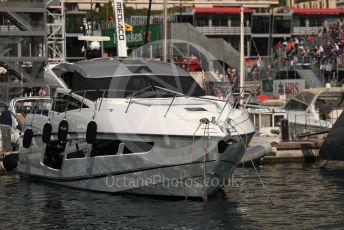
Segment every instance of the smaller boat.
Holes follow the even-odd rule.
[[[28,97],[21,97],[15,98],[10,101],[9,105],[4,105],[0,117],[0,124],[2,132],[6,130],[10,131],[10,135],[8,135],[8,140],[4,140],[9,143],[3,143],[4,139],[3,136],[0,140],[0,145],[3,151],[13,149],[13,147],[19,138],[21,131],[26,120],[27,115],[35,113],[36,114],[42,114],[46,115],[48,112],[48,108],[50,107],[51,101],[50,97],[34,96]]]
[[[282,106],[278,106],[256,105],[247,105],[247,111],[256,129],[256,134],[260,136],[271,138],[273,138],[275,142],[276,141],[280,139],[280,126],[281,120],[286,118],[286,112],[283,108]]]
[[[258,144],[252,145],[247,148],[245,153],[241,160],[240,164],[244,164],[243,165],[252,163],[253,162],[257,162],[267,154],[271,153],[272,149],[272,147],[270,143],[260,143],[262,144]]]
[[[18,161],[18,151],[20,134],[25,126],[26,119],[28,114],[35,115],[47,115],[48,109],[51,105],[51,101],[50,97],[34,96],[28,97],[21,97],[15,98],[10,101],[9,105],[4,105],[0,117],[0,123],[1,133],[0,144],[1,148],[0,157],[0,168],[4,168],[7,172],[12,171],[17,167]]]
[[[280,138],[280,127],[282,119],[288,119],[289,132],[294,139],[297,139],[305,137],[310,137],[326,133],[330,130],[337,119],[342,114],[344,103],[344,87],[324,87],[320,88],[316,88],[306,89],[290,99],[289,100],[284,107],[280,106],[252,105],[247,104],[247,110],[259,136],[267,137],[276,141]]]
[[[323,87],[321,88],[316,88],[306,89],[288,101],[284,108],[287,114],[287,118],[289,122],[289,128],[292,135],[296,137],[298,135],[306,133],[310,134],[315,133],[326,130],[330,130],[337,119],[343,111],[344,101],[344,87]]]

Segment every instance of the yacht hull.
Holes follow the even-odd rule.
[[[220,138],[194,137],[163,136],[159,137],[139,137],[141,141],[154,141],[154,147],[148,152],[136,154],[121,154],[101,156],[91,156],[92,146],[80,138],[74,138],[67,140],[67,146],[59,169],[53,168],[44,164],[46,144],[42,143],[39,135],[34,138],[32,147],[25,153],[19,154],[19,171],[23,174],[45,181],[81,189],[114,193],[118,192],[151,195],[169,196],[200,197],[213,194],[223,187],[227,182],[235,168],[239,163],[245,151],[245,147],[253,136],[253,133],[247,135],[235,136],[225,143]],[[77,143],[87,152],[84,158],[67,159],[68,152],[74,151],[72,147]],[[223,143],[220,147],[219,142]]]

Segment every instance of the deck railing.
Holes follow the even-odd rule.
[[[296,35],[303,35],[307,34],[309,35],[314,34],[318,34],[316,33],[320,32],[318,31],[323,29],[323,27],[300,27],[294,26],[293,29],[293,34]]]
[[[37,8],[41,9],[45,7],[45,5],[44,0],[28,0],[25,2],[15,2],[11,1],[5,2],[0,2],[0,7],[20,8]]]
[[[196,29],[200,31],[201,33],[206,34],[212,34],[212,35],[216,34],[220,35],[221,34],[240,34],[240,27],[235,27],[221,26],[205,26],[207,27],[196,26]],[[251,27],[245,27],[244,30],[245,34],[250,34],[251,32]]]

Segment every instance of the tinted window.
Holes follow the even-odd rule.
[[[254,37],[252,38],[251,47],[251,55],[256,56],[256,55],[260,55],[264,56],[268,54],[268,44],[269,40],[268,38]]]
[[[50,108],[51,102],[51,100],[47,99],[41,99],[41,100],[37,98],[38,99],[29,99],[23,100],[16,102],[15,107],[16,113],[20,113],[24,115],[31,113],[41,114],[43,115],[47,115]]]
[[[269,30],[270,16],[254,16],[253,14],[252,19],[252,33],[269,33]]]
[[[79,95],[83,95],[85,90],[89,90],[86,95],[86,99],[95,100],[103,96],[107,98],[125,98],[135,93],[136,97],[173,97],[175,93],[169,93],[165,90],[159,90],[154,87],[159,87],[191,96],[204,96],[204,91],[192,77],[188,76],[154,76],[156,75],[114,77],[96,78],[84,78],[80,75],[76,75],[73,80],[73,85],[72,90],[78,92]],[[144,94],[144,92],[149,93],[151,95]],[[105,95],[103,93],[105,89]]]
[[[240,27],[240,16],[238,15],[232,15],[231,18],[231,26],[234,27]]]
[[[287,15],[288,16],[275,16],[274,19],[274,33],[279,33],[290,34],[291,32],[291,16]]]
[[[309,16],[309,26],[312,27],[322,27],[323,25],[323,20],[324,22],[323,16],[319,15],[315,16]]]
[[[212,26],[228,26],[228,18],[224,15],[216,15],[212,16]]]
[[[307,105],[305,104],[292,99],[286,104],[285,109],[296,110],[305,110],[307,107]]]
[[[71,110],[80,109],[82,104],[81,101],[78,100],[71,96],[60,93],[59,93],[54,100],[53,107],[52,107],[54,111],[59,112],[65,112],[67,107],[67,112],[68,111]],[[83,103],[82,108],[89,108],[84,104]],[[67,106],[67,104],[68,105],[68,109]]]
[[[209,16],[205,15],[197,15],[195,18],[195,26],[201,26],[199,27],[205,26],[209,26]]]
[[[92,146],[91,157],[102,156],[115,155],[119,152],[122,154],[141,153],[151,151],[155,143],[151,142],[127,141],[115,140],[106,140],[102,139],[100,140],[96,140],[96,141]],[[119,146],[122,144],[122,147]]]

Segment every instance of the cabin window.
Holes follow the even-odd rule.
[[[73,86],[73,84],[74,72],[67,72],[63,73],[60,77],[65,83],[66,84],[68,88],[72,88]],[[67,52],[70,51],[69,49]],[[68,42],[67,44],[69,44]]]
[[[274,127],[276,127],[280,126],[281,120],[284,119],[284,115],[275,115],[274,118]]]
[[[37,99],[27,99],[29,100],[24,100],[16,102],[15,105],[15,109],[17,114],[21,114],[25,117],[28,113],[29,114],[33,113],[40,114],[47,116],[51,104],[49,99],[41,99],[43,100]]]
[[[249,117],[252,123],[255,125],[255,120],[254,120],[255,118],[255,114],[249,113]]]
[[[67,159],[83,158],[85,158],[86,154],[83,150],[77,150],[79,151],[72,152],[67,154]]]
[[[189,107],[184,109],[187,109],[185,110],[197,112],[198,111],[207,111],[207,110],[201,107]]]
[[[81,158],[85,158],[87,153],[87,149],[79,149],[79,145],[77,143],[75,146],[75,151],[68,153],[66,158],[68,159]]]
[[[150,75],[146,76],[144,75],[140,76],[136,75],[134,76],[94,78],[85,78],[80,75],[77,75],[80,83],[72,91],[79,95],[84,96],[84,90],[93,89],[99,89],[99,91],[88,91],[85,97],[93,101],[104,96],[106,98],[125,98],[132,95],[135,91],[134,97],[139,97],[171,97],[175,96],[175,93],[156,88],[156,86],[191,96],[204,96],[204,91],[192,77],[188,76],[166,76]]]
[[[72,110],[79,109],[81,108],[81,101],[78,100],[71,96],[60,93],[56,96],[56,97],[53,104],[53,110],[57,112],[63,112]],[[85,104],[84,104],[83,103],[82,108],[88,108]],[[68,109],[67,107],[68,104]]]
[[[259,129],[259,114],[250,113],[249,116],[250,119],[254,125],[255,129]]]
[[[262,128],[267,127],[272,127],[272,114],[262,114],[261,117],[261,126]]]
[[[106,156],[120,154],[124,154],[141,153],[150,151],[153,148],[154,144],[153,142],[146,142],[132,141],[110,140],[102,139],[104,140],[97,140],[92,146],[91,157],[102,156]]]
[[[92,150],[90,156],[92,157],[99,156],[116,155],[118,151],[119,145],[121,142],[117,140],[97,140],[92,146]]]

